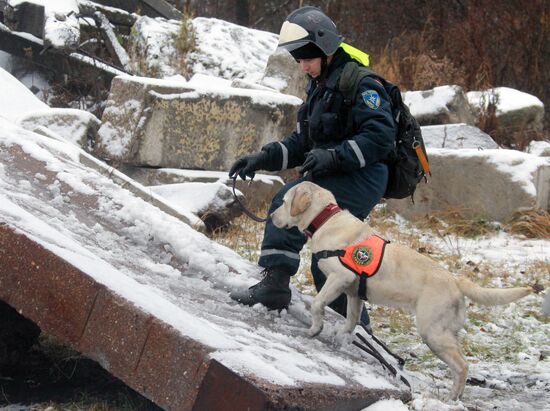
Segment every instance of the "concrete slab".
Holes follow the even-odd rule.
[[[21,129],[0,118],[0,298],[40,326],[43,331],[94,360],[131,387],[167,410],[281,410],[362,409],[382,397],[410,398],[409,392],[374,362],[365,359],[354,346],[335,347],[332,336],[342,319],[328,312],[325,329],[318,339],[307,338],[302,320],[306,312],[304,297],[294,290],[292,311],[279,314],[258,307],[250,308],[237,305],[227,294],[238,285],[254,280],[255,267],[224,247],[214,243],[182,222],[141,199],[83,163],[77,147]]]

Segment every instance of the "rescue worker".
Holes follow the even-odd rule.
[[[348,53],[334,22],[316,7],[306,6],[292,12],[283,23],[280,33],[279,46],[290,52],[303,72],[309,77],[306,100],[298,112],[297,129],[284,140],[267,144],[257,153],[238,159],[232,166],[229,173],[230,177],[253,178],[256,170],[278,171],[299,166],[301,177],[287,183],[274,197],[269,210],[270,214],[281,205],[284,194],[293,186],[307,179],[332,192],[340,207],[348,210],[359,219],[365,219],[371,210],[381,199],[386,189],[388,178],[388,168],[384,162],[394,145],[396,130],[391,110],[390,99],[381,83],[371,77],[365,77],[359,82],[357,95],[353,103],[346,101],[337,87],[340,75],[346,63],[355,61]],[[259,261],[264,277],[259,283],[247,289],[232,292],[230,297],[245,305],[262,304],[270,309],[280,310],[288,307],[292,296],[289,287],[290,277],[298,271],[300,260],[299,252],[307,240],[306,236],[295,228],[289,230],[276,228],[270,218],[266,223]],[[326,279],[318,267],[317,261],[312,261],[312,273],[317,290],[321,289]],[[343,294],[330,305],[336,311],[346,316],[346,298]],[[367,311],[363,309],[360,321],[368,326],[369,319]]]

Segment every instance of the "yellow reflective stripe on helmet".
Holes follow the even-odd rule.
[[[342,42],[340,46],[348,55],[366,67],[370,66],[369,65],[369,55],[362,51],[346,43]]]

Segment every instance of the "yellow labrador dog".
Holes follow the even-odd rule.
[[[468,366],[461,351],[457,335],[466,320],[464,295],[477,303],[488,306],[510,303],[531,293],[533,289],[529,287],[502,289],[489,289],[478,286],[466,278],[457,278],[430,258],[402,245],[391,243],[386,246],[383,259],[376,274],[368,278],[367,295],[369,301],[374,304],[401,308],[416,314],[416,322],[419,333],[432,352],[449,366],[453,376],[452,399],[458,399],[463,393],[466,381]],[[347,319],[340,333],[351,333],[357,324],[362,303],[358,295],[359,280],[357,275],[342,265],[337,256],[319,260],[319,268],[328,276],[325,285],[315,298],[311,308],[312,324],[308,332],[312,338],[322,330],[324,307],[342,293],[348,296]],[[331,204],[336,204],[334,196],[328,191],[313,183],[303,182],[290,189],[285,195],[283,204],[271,214],[273,222],[279,228],[297,227],[304,233],[313,221]],[[360,220],[347,211],[338,209],[312,234],[310,247],[313,253],[325,250],[336,250],[361,241],[375,233],[367,223]]]

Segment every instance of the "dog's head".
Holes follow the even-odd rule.
[[[291,188],[285,195],[283,199],[283,204],[270,215],[274,224],[277,228],[285,228],[298,227],[299,231],[304,231],[318,214],[330,203],[337,203],[331,192],[311,182],[303,182]]]

